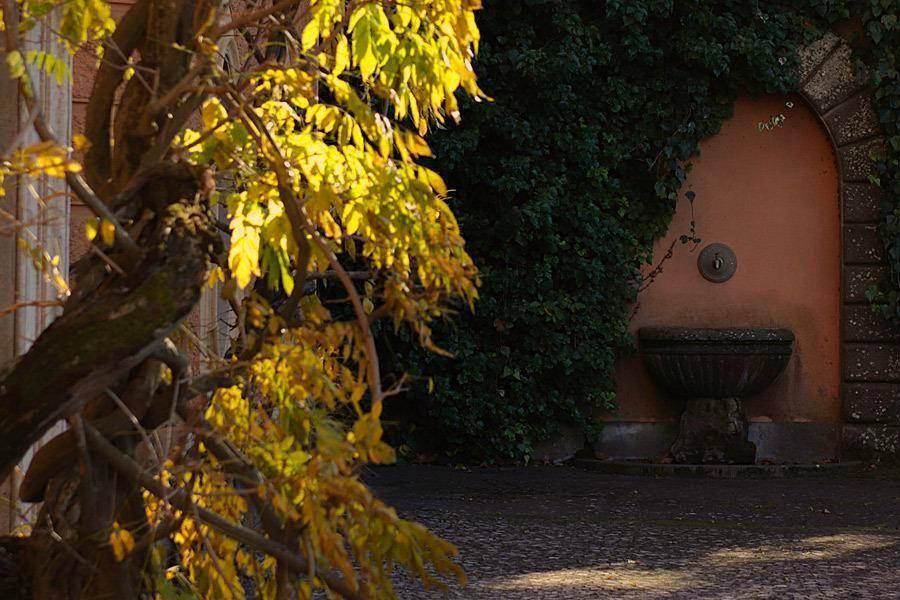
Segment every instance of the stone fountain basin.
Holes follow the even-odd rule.
[[[638,332],[641,353],[651,375],[657,383],[675,395],[686,398],[741,398],[761,391],[771,384],[783,371],[791,356],[795,339],[794,334],[786,329],[732,328],[645,327]]]

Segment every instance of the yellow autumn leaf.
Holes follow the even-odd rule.
[[[436,192],[443,196],[447,195],[448,191],[445,183],[439,174],[427,168],[425,171],[429,183]]]
[[[109,542],[112,548],[116,560],[120,562],[126,558],[134,548],[135,543],[133,536],[129,530],[120,528],[116,523],[109,536]]]
[[[331,72],[335,75],[340,75],[349,65],[350,56],[349,55],[349,44],[347,39],[343,34],[337,37],[338,39],[335,50],[334,61],[334,66]]]
[[[363,48],[361,54],[358,58],[358,62],[361,74],[364,79],[368,79],[374,72],[377,66],[378,61],[369,44],[366,44]]]
[[[201,108],[201,118],[204,129],[211,129],[223,122],[227,120],[228,116],[227,112],[217,98],[211,98],[205,102]]]
[[[342,215],[342,219],[347,235],[352,235],[358,231],[361,223],[363,215],[357,208],[355,204],[349,204],[345,206]]]
[[[240,288],[247,288],[253,276],[259,274],[259,235],[252,230],[242,229],[238,235],[232,234],[232,245],[229,252],[229,266]]]
[[[308,22],[301,33],[301,46],[304,51],[311,49],[316,43],[318,39],[320,31],[320,26],[317,19],[313,19]]]
[[[88,241],[93,241],[97,236],[99,232],[99,219],[94,217],[93,219],[89,219],[84,223],[85,233],[86,237]]]
[[[113,223],[107,219],[103,219],[100,224],[100,234],[103,241],[107,246],[112,246],[115,240],[115,227]]]
[[[87,137],[80,133],[77,133],[72,136],[73,148],[77,151],[84,152],[90,148],[90,143]]]
[[[342,235],[341,229],[336,222],[330,212],[326,211],[320,214],[320,222],[325,233],[329,237],[338,241],[341,239]]]
[[[417,156],[429,157],[433,155],[430,147],[424,138],[411,132],[404,132],[403,138],[404,138],[406,146],[409,152]]]
[[[26,75],[26,67],[22,56],[20,52],[16,50],[14,50],[7,53],[6,57],[6,61],[9,71],[10,76],[14,79],[20,78]]]
[[[217,283],[225,281],[224,273],[221,267],[217,266],[212,268],[207,275],[207,286],[211,288],[215,286]]]

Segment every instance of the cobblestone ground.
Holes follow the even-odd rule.
[[[900,477],[873,475],[855,477],[766,480],[709,480],[612,476],[562,467],[456,470],[440,467],[399,466],[372,470],[365,479],[405,517],[422,522],[457,545],[470,582],[464,587],[451,585],[446,597],[471,599],[692,598],[900,598]],[[401,599],[440,598],[445,594],[427,593],[408,580],[397,580]]]

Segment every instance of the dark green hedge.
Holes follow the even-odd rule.
[[[450,360],[419,352],[400,338],[382,338],[394,369],[412,372],[421,384],[391,410],[406,449],[447,452],[469,460],[527,457],[536,442],[553,434],[561,422],[581,423],[590,435],[590,411],[614,406],[613,365],[616,354],[631,344],[626,331],[630,305],[635,299],[641,265],[649,261],[652,242],[667,229],[678,190],[701,140],[717,132],[739,92],[785,92],[792,88],[799,44],[819,34],[818,25],[850,14],[845,2],[796,2],[790,10],[784,3],[738,0],[490,0],[479,18],[484,41],[477,66],[483,87],[494,102],[465,105],[463,124],[433,137],[438,167],[454,190],[454,204],[470,248],[484,275],[481,296],[474,315],[462,310],[454,322],[438,326],[437,341],[457,356]],[[421,382],[433,375],[433,393]]]

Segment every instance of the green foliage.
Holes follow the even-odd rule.
[[[425,355],[391,339],[398,367],[435,380],[432,395],[423,387],[396,408],[407,444],[415,450],[442,449],[469,459],[527,457],[537,441],[548,438],[564,422],[581,423],[591,435],[591,412],[614,407],[613,365],[618,354],[630,346],[627,325],[643,265],[651,261],[651,242],[667,230],[677,193],[702,140],[718,131],[739,92],[786,92],[793,89],[798,47],[820,35],[824,26],[864,9],[844,1],[812,0],[791,3],[737,0],[609,0],[605,1],[497,0],[487,3],[482,17],[482,50],[478,63],[482,86],[495,102],[464,107],[469,117],[462,125],[433,138],[436,157],[456,199],[454,207],[470,250],[483,273],[482,297],[473,316],[463,311],[453,323],[437,329],[436,340],[458,356],[454,361]],[[897,0],[873,0],[866,26],[879,51],[879,99],[896,160],[900,153],[897,113],[900,101],[897,73]],[[885,236],[893,262],[900,265],[900,180],[886,176],[882,185],[892,186],[894,200],[886,207]]]
[[[880,233],[885,246],[885,255],[889,266],[887,276],[880,286],[869,291],[869,298],[875,302],[876,309],[883,314],[895,325],[900,327],[900,0],[869,0],[863,17],[865,32],[871,44],[871,59],[874,64],[873,80],[879,118],[886,141],[885,155],[880,158],[873,180],[883,189],[882,218]]]

